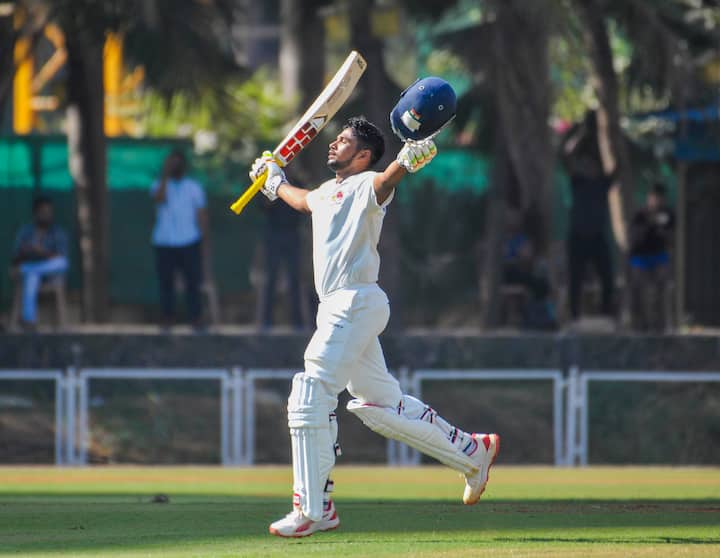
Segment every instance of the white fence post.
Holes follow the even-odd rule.
[[[66,440],[65,451],[66,453],[65,464],[73,466],[77,464],[77,449],[76,434],[77,430],[76,422],[77,416],[76,389],[77,373],[74,367],[67,368],[67,375],[65,384],[66,394],[66,403],[65,407],[66,417],[65,425],[66,429]]]
[[[581,395],[581,391],[579,377],[579,369],[577,365],[572,365],[569,369],[567,383],[565,418],[566,423],[565,428],[565,465],[570,466],[575,466],[580,455],[580,451],[578,441],[578,415],[581,413],[585,403]]]
[[[232,394],[231,405],[231,422],[232,426],[231,447],[231,462],[235,465],[241,465],[246,463],[242,445],[244,432],[243,429],[243,397],[244,381],[242,368],[238,367],[234,367],[231,371]]]

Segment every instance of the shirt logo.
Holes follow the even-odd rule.
[[[330,197],[330,201],[333,203],[337,204],[341,204],[344,197],[344,195],[342,191],[337,191]]]

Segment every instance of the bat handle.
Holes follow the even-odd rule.
[[[256,179],[245,191],[230,207],[235,214],[239,215],[248,203],[263,187],[267,178],[267,171],[266,171]]]

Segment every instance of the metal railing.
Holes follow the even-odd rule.
[[[223,465],[251,465],[255,463],[256,425],[256,381],[261,380],[291,380],[297,369],[244,369],[237,367],[227,369],[151,368],[70,368],[65,371],[49,369],[15,370],[0,370],[0,380],[55,381],[54,431],[54,452],[56,465],[87,465],[91,436],[90,414],[91,382],[112,379],[167,380],[206,380],[220,382],[220,427],[221,461]],[[720,372],[584,370],[572,365],[566,375],[559,369],[417,369],[399,368],[396,374],[403,391],[422,399],[423,384],[427,382],[448,381],[552,381],[552,433],[555,465],[588,465],[589,431],[589,391],[591,382],[720,382]],[[388,440],[386,449],[387,463],[391,465],[412,465],[420,463],[420,456],[414,449],[393,440]]]

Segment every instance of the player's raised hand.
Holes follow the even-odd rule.
[[[266,155],[270,152],[264,151],[261,157],[256,158],[251,167],[249,174],[250,179],[254,182],[266,171]]]
[[[253,164],[249,176],[254,182],[267,171],[267,177],[262,187],[261,192],[271,201],[277,200],[277,190],[279,186],[287,181],[284,173],[282,169],[275,160],[271,152],[265,151],[262,156],[256,159]]]
[[[419,141],[407,141],[399,153],[396,159],[397,163],[411,173],[416,172],[428,164],[434,158],[437,153],[437,149],[434,142],[430,139]]]

